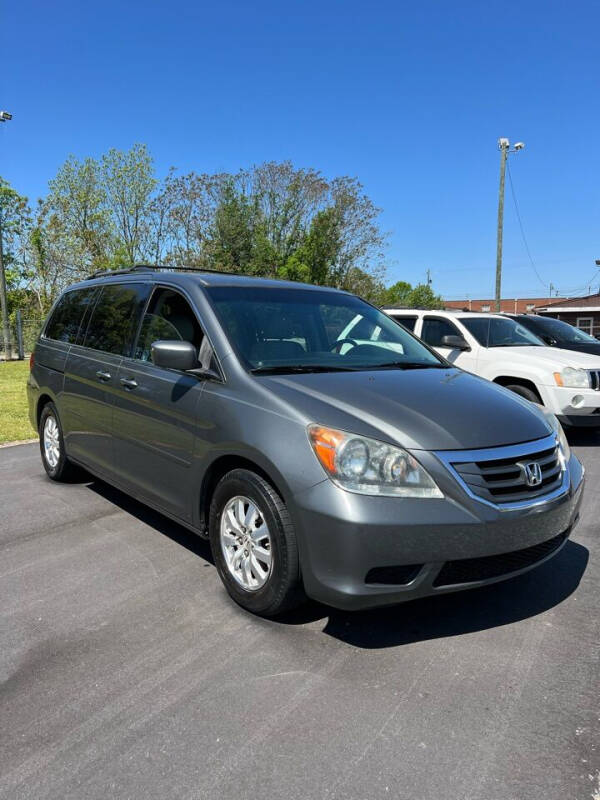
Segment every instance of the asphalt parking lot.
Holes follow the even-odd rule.
[[[588,483],[581,522],[561,554],[528,575],[484,589],[420,601],[395,608],[350,614],[311,605],[280,623],[255,619],[232,604],[219,583],[206,543],[105,484],[91,479],[71,485],[52,484],[44,475],[36,444],[0,449],[0,798],[71,799],[178,798],[357,799],[587,800],[600,798],[600,534],[600,434],[582,433],[571,439],[587,470]]]

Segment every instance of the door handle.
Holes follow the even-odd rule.
[[[134,379],[121,378],[120,381],[121,385],[126,389],[131,390],[137,388],[138,384]]]
[[[110,380],[112,375],[108,372],[100,370],[96,371],[96,376],[100,381],[105,382]]]

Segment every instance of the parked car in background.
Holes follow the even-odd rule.
[[[544,342],[528,328],[506,315],[483,313],[388,308],[383,310],[398,322],[413,332],[440,354],[457,366],[501,385],[529,400],[542,405],[552,411],[564,425],[600,427],[600,356],[545,346]]]
[[[600,356],[600,341],[586,332],[564,321],[536,314],[505,314],[510,318],[535,334],[549,346]]]
[[[305,594],[334,606],[351,609],[392,603],[490,583],[529,569],[559,551],[577,522],[583,489],[583,470],[553,414],[452,365],[379,310],[349,293],[318,287],[232,275],[139,269],[101,274],[66,290],[53,308],[36,345],[28,385],[31,420],[39,431],[42,463],[50,479],[63,480],[79,465],[209,539],[217,571],[230,594],[243,608],[271,617],[299,602]],[[361,337],[357,341],[346,328],[353,319]]]

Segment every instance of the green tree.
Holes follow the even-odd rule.
[[[25,261],[27,241],[31,225],[31,214],[27,198],[21,195],[0,177],[0,254],[8,291],[16,288],[21,278]]]
[[[216,268],[234,271],[248,272],[249,268],[253,261],[257,223],[261,221],[256,201],[237,191],[231,180],[224,187],[221,200],[216,210],[210,248],[212,259]]]
[[[165,262],[178,265],[203,266],[214,266],[210,251],[214,246],[214,227],[216,211],[222,200],[223,189],[227,182],[232,180],[231,176],[199,174],[193,172],[178,177],[172,167],[158,194],[163,205],[168,206],[163,229],[166,235],[162,243]]]
[[[107,207],[107,196],[98,162],[90,157],[80,161],[71,155],[60,168],[57,174],[49,183],[49,192],[43,204],[40,221],[52,228],[52,235],[62,239],[61,246],[64,258],[69,261],[72,268],[78,269],[84,274],[96,268],[104,267],[109,258],[112,240],[110,214]]]
[[[243,192],[256,199],[264,226],[264,234],[271,244],[280,265],[285,264],[287,260],[300,246],[316,213],[330,202],[328,197],[329,185],[320,172],[312,168],[295,168],[290,161],[278,162],[270,161],[239,172],[234,177],[236,184]]]
[[[26,245],[30,224],[30,212],[27,198],[21,195],[4,180],[0,178],[0,310],[5,357],[9,360],[12,356],[11,338],[9,328],[9,316],[13,302],[19,299],[19,292],[25,258]]]
[[[347,272],[340,288],[353,293],[367,300],[375,305],[381,306],[383,303],[383,296],[385,289],[383,282],[376,276],[365,271],[358,267],[352,267]]]
[[[444,305],[443,299],[439,295],[435,294],[429,285],[425,284],[420,284],[414,287],[408,296],[408,300],[407,305],[414,308],[443,309]]]
[[[64,284],[97,268],[116,268],[142,261],[230,270],[347,288],[372,299],[384,297],[383,279],[385,270],[382,255],[386,238],[379,228],[379,212],[355,177],[326,178],[315,168],[296,168],[290,161],[265,163],[232,173],[178,175],[173,167],[159,185],[155,177],[152,158],[145,145],[137,144],[127,151],[112,149],[97,161],[89,157],[81,162],[71,155],[50,182],[48,195],[37,210],[27,257],[27,283],[41,308],[46,308]]]
[[[300,280],[319,285],[326,285],[331,282],[332,274],[341,246],[341,237],[339,217],[335,208],[328,208],[318,212],[311,221],[309,230],[296,250],[288,259],[281,271],[281,276],[293,280]]]
[[[383,304],[387,306],[399,306],[408,305],[410,302],[410,296],[413,289],[412,285],[405,281],[398,281],[385,289],[383,295]]]
[[[107,206],[111,213],[113,229],[117,239],[117,250],[122,249],[125,263],[130,266],[137,262],[148,249],[148,239],[150,235],[149,216],[152,196],[157,183],[154,173],[153,159],[144,144],[135,144],[129,151],[120,151],[113,148],[101,158],[101,173],[107,200]]]
[[[388,235],[380,230],[378,220],[381,210],[375,206],[369,197],[364,193],[362,184],[355,178],[347,177],[339,177],[331,181],[329,192],[338,217],[338,229],[340,233],[340,246],[332,274],[332,285],[340,287],[346,285],[349,271],[356,268],[367,274],[371,275],[376,283],[382,283],[385,273],[383,255]]]

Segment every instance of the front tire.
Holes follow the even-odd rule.
[[[231,597],[242,607],[260,616],[273,617],[300,604],[304,599],[300,575],[298,552],[294,529],[285,504],[270,484],[259,475],[244,469],[235,469],[225,475],[218,484],[212,497],[209,518],[209,535],[213,556],[219,575]]]
[[[542,404],[541,398],[539,396],[535,391],[527,387],[518,384],[516,385],[507,385],[505,388],[515,393],[531,402],[539,405]]]
[[[56,407],[53,402],[48,402],[44,407],[40,416],[39,429],[39,441],[43,466],[49,478],[55,481],[62,482],[70,480],[75,475],[75,466],[67,459],[61,424]]]

